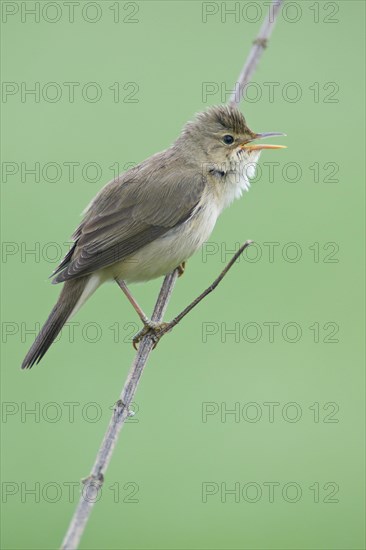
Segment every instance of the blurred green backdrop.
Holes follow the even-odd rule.
[[[188,263],[186,274],[178,282],[167,316],[172,317],[214,279],[239,243],[250,237],[257,242],[222,283],[153,353],[136,397],[136,417],[124,428],[103,489],[82,542],[81,548],[142,549],[162,548],[189,549],[364,549],[363,296],[364,172],[361,160],[364,150],[364,2],[287,2],[241,108],[254,131],[286,131],[288,150],[265,152],[252,190],[222,215],[208,245]],[[87,476],[134,354],[129,338],[139,328],[134,313],[115,285],[105,285],[87,304],[40,364],[29,372],[20,372],[19,365],[33,339],[35,326],[45,320],[60,290],[46,280],[62,256],[82,210],[99,189],[119,171],[168,146],[195,111],[226,101],[225,90],[231,90],[267,9],[267,2],[100,1],[96,2],[2,2],[2,131],[2,271],[2,400],[2,549],[58,548],[77,502],[81,478]],[[151,311],[161,281],[134,287],[135,295],[147,311]]]

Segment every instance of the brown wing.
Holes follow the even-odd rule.
[[[186,168],[178,162],[170,161],[168,169],[164,160],[167,152],[158,154],[106,185],[95,198],[88,209],[82,222],[74,234],[75,244],[54,273],[53,284],[88,274],[119,261],[130,255],[189,218],[201,198],[205,184],[204,176],[192,168]]]

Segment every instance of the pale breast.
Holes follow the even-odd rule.
[[[209,237],[215,225],[219,212],[214,202],[210,201],[204,205],[198,206],[189,219],[179,226],[171,230],[161,237],[147,245],[131,256],[107,268],[109,278],[118,277],[124,279],[127,283],[144,281],[165,275],[171,271],[194,254]]]

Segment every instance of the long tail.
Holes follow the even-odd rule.
[[[34,364],[39,362],[45,354],[77,306],[77,310],[81,301],[84,302],[88,296],[84,296],[86,293],[89,276],[79,278],[66,281],[61,292],[58,300],[56,304],[53,308],[47,320],[27,354],[22,364],[22,369],[31,368]],[[83,300],[80,299],[83,294]],[[88,291],[88,295],[92,293]]]

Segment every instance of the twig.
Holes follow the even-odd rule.
[[[132,364],[120,398],[117,402],[110,422],[100,447],[93,467],[90,476],[83,481],[83,490],[76,509],[61,547],[62,550],[77,550],[93,507],[104,481],[104,475],[107,469],[117,442],[120,431],[126,419],[130,415],[129,407],[134,397],[141,376],[154,345],[153,339],[149,333],[141,339],[138,351]],[[269,37],[273,29],[274,23],[283,0],[273,0],[269,10],[269,14],[262,26],[259,34],[249,55],[239,79],[239,89],[241,93],[233,95],[230,100],[231,105],[240,103],[241,94],[253,73]],[[197,298],[163,329],[163,334],[172,328],[206,296],[213,291],[235,262],[242,252],[251,242],[247,241],[240,248],[216,280]],[[169,302],[178,274],[178,269],[165,277],[152,317],[152,321],[161,322]]]
[[[159,332],[159,339],[173,328],[195,307],[209,294],[215,289],[225,276],[243,252],[254,241],[247,240],[244,244],[240,246],[240,247],[220,274],[208,288],[207,288],[194,300],[180,313],[171,321],[165,324],[164,328]]]
[[[229,103],[231,105],[238,105],[242,98],[246,87],[250,81],[264,50],[267,46],[268,42],[273,30],[282,4],[284,0],[272,0],[267,16],[264,20],[258,35],[254,42],[238,79],[235,89],[230,98]]]

